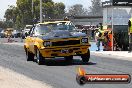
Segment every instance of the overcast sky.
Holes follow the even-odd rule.
[[[62,2],[66,5],[66,9],[67,8],[75,4],[81,4],[86,8],[88,8],[91,4],[91,0],[54,0],[52,1],[58,2]],[[0,19],[1,19],[5,18],[3,17],[5,12],[8,7],[8,5],[16,5],[16,1],[18,0],[0,0]]]

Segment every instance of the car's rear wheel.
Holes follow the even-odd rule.
[[[36,53],[36,59],[38,60],[36,60],[39,66],[40,65],[45,64],[45,59],[41,54],[39,50],[37,48]]]
[[[68,56],[64,57],[66,61],[66,62],[70,62],[70,64],[73,60],[73,56]]]
[[[33,61],[34,59],[34,54],[30,52],[27,50],[26,51],[26,57],[27,61]]]
[[[81,57],[83,62],[89,62],[90,56],[90,50],[88,49],[87,53],[81,55]]]

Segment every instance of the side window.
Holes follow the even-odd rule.
[[[39,32],[38,31],[39,27],[37,26],[33,28],[31,32],[30,36],[37,36]]]
[[[33,35],[38,35],[38,27],[37,25],[34,29]]]
[[[38,31],[38,27],[37,26],[34,30],[35,35]]]

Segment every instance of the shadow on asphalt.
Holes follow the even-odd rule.
[[[78,65],[96,65],[96,63],[92,62],[85,63],[78,59],[74,59],[72,62],[68,62],[63,59],[64,60],[46,60],[46,61],[45,65],[50,66],[65,66]]]

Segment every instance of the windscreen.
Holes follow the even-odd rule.
[[[42,34],[40,35],[45,34],[51,32],[53,30],[67,30],[71,32],[75,31],[75,27],[72,23],[62,22],[57,22],[59,23],[47,24],[43,24],[36,27],[35,29],[37,33],[38,34]]]
[[[41,26],[37,26],[35,29],[35,31],[38,33],[36,34],[41,34],[41,35],[51,32],[52,28],[51,29],[51,25],[39,25]]]
[[[55,25],[53,25],[53,30],[62,30],[75,31],[75,25],[74,27],[73,23],[69,22],[70,23],[64,22],[60,22]]]

